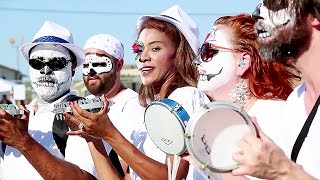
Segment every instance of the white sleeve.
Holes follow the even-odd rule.
[[[204,93],[200,92],[197,88],[193,87],[181,87],[183,88],[179,88],[172,92],[167,98],[175,101],[181,105],[187,112],[189,115],[190,116],[206,104],[210,102],[208,98]]]

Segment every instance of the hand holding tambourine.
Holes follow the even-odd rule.
[[[238,149],[237,145],[241,138],[246,134],[251,134],[256,137],[256,131],[254,126],[250,119],[249,115],[242,109],[230,103],[214,101],[209,103],[200,111],[191,117],[186,128],[186,143],[187,149],[194,163],[194,165],[210,174],[211,172],[218,173],[230,172],[234,169],[238,168],[238,163],[233,160],[233,153]]]
[[[207,172],[229,172],[238,167],[238,163],[233,160],[232,155],[237,148],[237,143],[245,133],[250,133],[256,136],[256,130],[247,113],[239,107],[229,103],[223,102],[212,102],[207,104],[199,111],[190,117],[181,105],[174,101],[169,99],[162,99],[162,100],[152,102],[147,108],[145,114],[145,122],[146,128],[150,137],[158,148],[168,154],[175,155],[183,155],[187,150],[195,166]]]

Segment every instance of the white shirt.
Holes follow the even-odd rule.
[[[205,104],[209,102],[209,100],[206,95],[198,90],[197,88],[193,87],[183,87],[177,89],[171,93],[168,97],[168,99],[171,99],[175,101],[181,105],[187,112],[190,116],[194,113]],[[145,125],[142,120],[140,124],[139,129],[138,129],[134,132],[134,136],[132,136],[133,144],[142,152],[149,157],[155,160],[164,164],[165,164],[166,158],[166,153],[165,153],[159,149],[157,147],[153,142],[149,136],[146,130]],[[132,170],[130,171],[132,179],[142,179],[139,177]],[[193,173],[192,169],[191,172],[189,169],[189,173],[193,174]]]
[[[42,106],[34,113],[33,107],[37,101],[36,99],[31,102],[27,107],[30,111],[28,131],[32,138],[44,147],[48,151],[53,155],[61,159],[65,159],[65,160],[75,164],[84,170],[97,177],[97,175],[91,155],[86,140],[78,136],[69,136],[67,142],[65,153],[65,158],[61,153],[56,144],[53,138],[52,131],[52,127],[55,115],[52,111],[55,104],[60,102],[64,100],[68,95],[75,94],[71,92],[66,95],[62,97],[54,102],[50,104]],[[5,152],[3,168],[3,173],[6,180],[27,179],[31,179],[35,180],[39,179],[43,179],[37,171],[19,151],[13,147],[7,146]]]
[[[133,131],[137,128],[137,124],[139,124],[139,122],[143,121],[144,107],[143,107],[139,104],[138,93],[136,92],[131,89],[128,88],[120,92],[115,96],[109,99],[110,103],[112,104],[110,107],[108,114],[110,120],[113,124],[118,130],[126,139],[132,143],[131,136],[133,135]],[[105,141],[103,141],[105,148],[108,153],[111,151],[112,147]],[[86,97],[90,99],[95,97],[94,95],[90,95]],[[118,155],[119,159],[123,159],[119,156]]]
[[[278,135],[279,145],[282,148],[289,158],[291,157],[291,152],[296,139],[300,132],[308,116],[305,109],[304,100],[305,92],[306,88],[304,82],[292,92],[288,98],[286,102],[286,107],[283,112],[283,117],[278,125],[280,130],[278,131],[282,133]],[[309,173],[318,179],[320,178],[320,154],[319,156],[320,148],[320,133],[319,129],[320,125],[320,107],[318,110],[311,125],[308,135],[303,143],[297,159],[297,164],[301,165],[305,171]]]
[[[283,110],[285,107],[285,101],[283,100],[268,100],[258,99],[254,104],[249,110],[248,112],[247,112],[249,116],[258,118],[257,119],[257,121],[259,126],[267,136],[268,136],[277,144],[279,143],[277,139],[278,135],[279,135],[280,131],[277,125],[282,119]],[[253,177],[249,176],[246,176],[250,179],[260,179],[258,178]]]

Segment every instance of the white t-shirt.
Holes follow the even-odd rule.
[[[143,121],[143,116],[145,108],[143,107],[139,104],[138,93],[134,91],[131,89],[127,88],[119,93],[115,96],[110,99],[108,100],[110,100],[112,104],[110,107],[108,114],[110,120],[113,124],[126,139],[132,143],[131,136],[133,135],[133,131],[138,128],[137,127],[139,123],[139,122]],[[108,153],[111,151],[112,147],[105,141],[103,141],[105,148]],[[89,98],[94,98],[93,94],[86,97]],[[119,159],[123,159],[119,156],[118,155]]]
[[[52,111],[54,107],[54,104],[58,103],[62,101],[69,95],[73,94],[75,93],[71,92],[57,100],[51,104],[39,107],[39,108],[35,114],[33,108],[37,101],[36,99],[31,102],[27,107],[30,111],[28,132],[33,138],[36,141],[40,144],[53,155],[61,159],[65,159],[65,160],[75,164],[84,170],[97,177],[97,175],[91,155],[86,140],[78,136],[69,136],[67,142],[65,153],[65,158],[61,153],[58,147],[53,138],[52,129],[55,114]],[[36,170],[20,152],[20,151],[12,147],[7,146],[5,152],[3,167],[3,173],[6,180],[27,179],[31,179],[35,180],[39,179],[43,179],[39,173]]]
[[[274,142],[278,144],[277,139],[277,137],[279,133],[279,128],[275,127],[281,120],[282,122],[283,109],[285,108],[285,104],[286,104],[284,100],[264,100],[260,99],[255,102],[255,103],[250,109],[247,113],[248,113],[248,115],[252,117],[256,117],[259,126],[263,131],[263,132],[271,138]]]
[[[168,99],[171,99],[175,101],[181,105],[186,110],[190,117],[194,112],[195,112],[203,105],[209,102],[209,100],[205,94],[201,92],[196,88],[192,87],[183,87],[177,89],[171,93],[168,97]],[[166,154],[162,151],[156,146],[148,135],[145,125],[142,120],[140,124],[139,129],[135,130],[133,136],[132,135],[133,144],[142,152],[149,157],[155,160],[164,164],[166,160]],[[142,178],[138,177],[136,173],[132,171],[132,168],[130,172],[132,179],[140,179]],[[192,169],[191,172],[189,169],[189,173],[193,174],[193,173]]]
[[[283,100],[264,100],[258,99],[255,103],[250,109],[247,113],[248,113],[248,115],[252,117],[256,117],[259,126],[263,131],[264,133],[274,140],[274,142],[278,144],[277,139],[277,137],[279,133],[279,128],[277,128],[277,124],[281,121],[282,121],[282,116],[283,110],[285,106],[285,101]],[[260,179],[258,178],[253,177],[249,176],[246,176],[250,179]]]
[[[294,144],[308,116],[305,109],[304,102],[304,97],[306,88],[304,82],[292,92],[288,98],[286,102],[286,109],[283,110],[283,117],[281,120],[281,124],[279,124],[281,134],[278,135],[277,139],[281,148],[282,148],[289,158],[291,157],[291,152]],[[297,159],[297,164],[301,165],[305,171],[309,173],[318,179],[320,178],[320,154],[319,156],[320,148],[320,133],[319,129],[320,125],[320,109],[318,109],[310,128],[308,135],[303,143]]]

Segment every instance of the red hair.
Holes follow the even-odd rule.
[[[215,21],[214,25],[222,25],[227,27],[231,32],[230,40],[233,46],[236,50],[240,52],[244,52],[250,55],[251,59],[251,64],[249,68],[241,77],[245,79],[248,79],[250,92],[259,99],[286,99],[293,89],[292,80],[298,77],[290,71],[284,65],[277,61],[269,62],[262,60],[258,52],[258,38],[254,28],[255,21],[250,15],[246,14],[241,14],[236,16],[227,16],[221,17]]]

